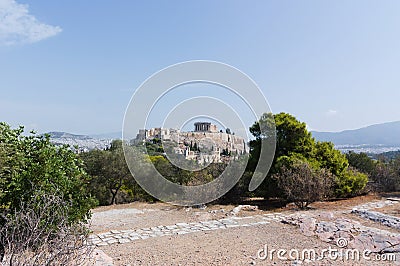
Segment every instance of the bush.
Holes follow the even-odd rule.
[[[87,194],[86,185],[88,177],[82,167],[82,162],[67,146],[57,147],[50,142],[49,136],[40,136],[32,132],[29,136],[24,135],[24,128],[12,129],[6,123],[0,123],[0,256],[4,265],[67,265],[74,264],[90,250],[84,247],[84,240],[88,233],[84,225],[90,217],[90,210],[95,204],[95,200]]]
[[[21,202],[27,202],[31,199],[37,197],[38,193],[37,189],[40,188],[40,193],[45,193],[51,195],[55,193],[59,193],[63,196],[63,200],[70,203],[67,208],[68,220],[71,223],[82,221],[86,221],[90,215],[90,210],[95,204],[95,200],[87,194],[86,185],[88,177],[82,167],[82,161],[78,159],[77,155],[65,146],[61,147],[57,147],[51,143],[48,136],[40,136],[33,134],[26,136],[23,135],[23,127],[16,129],[11,129],[6,123],[0,123],[0,212],[4,213],[10,210],[18,210],[21,206]]]
[[[298,162],[289,168],[283,165],[279,173],[275,174],[273,177],[277,182],[280,189],[284,192],[286,199],[295,203],[299,208],[303,209],[307,208],[310,203],[317,201],[326,199],[331,195],[333,182],[334,180],[333,176],[327,169],[314,169],[306,162]]]
[[[377,183],[379,191],[389,192],[396,191],[400,190],[400,157],[388,162],[381,162],[377,163],[376,167],[372,175],[372,179]]]
[[[77,223],[71,224],[69,221],[69,210],[71,207],[71,202],[64,201],[62,194],[46,194],[42,191],[38,191],[37,196],[33,196],[30,200],[20,205],[18,209],[9,210],[7,214],[2,214],[3,225],[0,231],[0,245],[2,248],[0,259],[1,265],[22,265],[26,266],[35,265],[81,265],[91,253],[92,249],[85,244],[89,231],[83,223]]]
[[[336,184],[336,196],[341,197],[346,197],[359,195],[365,187],[368,181],[368,177],[366,174],[362,173],[351,167],[348,167],[341,175],[337,177]]]
[[[346,158],[348,159],[349,165],[364,173],[371,175],[373,174],[376,168],[376,162],[372,159],[365,153],[357,153],[350,151],[350,152],[346,154]]]

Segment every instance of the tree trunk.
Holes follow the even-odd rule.
[[[120,189],[114,189],[116,190],[110,189],[110,191],[112,195],[111,203],[109,204],[114,205],[116,204],[116,196],[119,190]]]
[[[110,187],[110,191],[112,195],[111,204],[111,205],[115,205],[116,203],[116,196],[119,190],[122,186],[122,178],[120,178],[118,184],[117,183],[116,187]]]

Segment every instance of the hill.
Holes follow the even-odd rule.
[[[392,122],[374,125],[354,130],[348,130],[340,132],[321,132],[313,131],[312,134],[318,141],[329,141],[334,143],[337,148],[345,152],[351,150],[356,152],[379,153],[394,151],[400,150],[400,121]]]
[[[365,144],[372,145],[399,146],[400,146],[400,121],[396,121],[398,122],[393,122],[373,125],[366,127],[354,130],[348,130],[340,132],[319,132],[313,131],[312,133],[315,138],[320,141],[330,141],[337,145],[361,145]]]

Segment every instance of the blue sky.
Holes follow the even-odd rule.
[[[0,120],[15,126],[21,124],[40,132],[57,131],[86,134],[120,131],[125,110],[134,90],[150,75],[172,64],[197,59],[220,61],[234,66],[249,75],[261,88],[268,100],[273,112],[289,112],[308,124],[311,129],[322,131],[336,131],[355,128],[377,123],[400,120],[399,102],[400,96],[400,1],[148,1],[49,1],[45,0],[27,1],[0,0]]]

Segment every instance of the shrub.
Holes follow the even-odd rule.
[[[18,209],[9,210],[7,214],[3,213],[3,225],[0,230],[0,245],[2,248],[0,259],[1,265],[22,265],[26,266],[41,265],[82,265],[93,249],[85,244],[89,231],[83,223],[70,224],[68,211],[71,207],[71,202],[65,202],[61,193],[47,194],[41,191],[37,191],[37,196],[33,196],[30,200],[21,204]]]
[[[365,153],[356,153],[352,151],[350,151],[350,152],[346,154],[346,158],[348,159],[349,165],[364,173],[372,175],[376,168],[376,162],[372,159]]]
[[[333,181],[334,179],[332,174],[326,169],[315,169],[310,166],[308,162],[298,162],[289,168],[289,167],[283,165],[279,172],[272,177],[277,180],[278,186],[284,193],[287,199],[295,203],[299,208],[303,209],[307,208],[310,203],[328,198],[331,194]]]
[[[386,192],[398,191],[400,188],[400,158],[395,159],[388,162],[381,162],[377,163],[376,167],[372,175],[372,179],[376,182],[379,190]]]
[[[90,217],[90,209],[95,205],[95,200],[87,194],[86,185],[88,175],[82,170],[82,162],[67,146],[57,147],[50,142],[49,136],[40,136],[32,132],[29,136],[24,135],[24,128],[12,129],[6,123],[0,123],[0,255],[3,265],[67,265],[74,264],[90,250],[84,247],[84,240],[88,233],[84,225]]]
[[[63,196],[63,200],[70,203],[67,209],[69,223],[85,221],[90,217],[90,210],[95,204],[95,200],[87,194],[86,185],[88,177],[82,167],[82,161],[67,146],[57,147],[50,142],[49,136],[40,136],[33,134],[27,136],[23,135],[23,127],[16,129],[11,129],[6,123],[0,123],[0,212],[3,213],[9,210],[18,210],[21,206],[21,202],[25,202],[38,195],[38,187],[43,193],[50,194],[59,193]]]
[[[360,194],[365,187],[368,181],[368,177],[366,174],[362,173],[351,167],[348,167],[342,174],[337,177],[336,184],[336,196],[343,197],[355,196]]]

